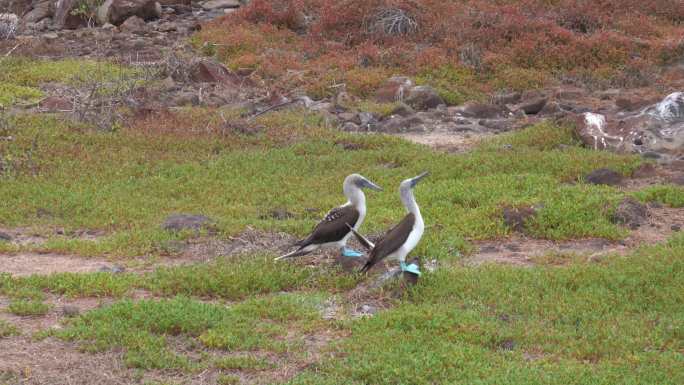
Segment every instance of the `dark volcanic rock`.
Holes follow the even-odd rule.
[[[600,168],[589,173],[585,178],[586,182],[591,184],[600,185],[607,185],[614,186],[618,185],[622,182],[623,176],[619,173],[615,171],[605,168]]]
[[[210,218],[202,215],[180,214],[175,214],[168,217],[163,224],[162,228],[168,231],[176,231],[191,230],[198,231],[203,228],[207,228],[211,225],[212,221]]]
[[[493,97],[493,102],[498,105],[514,104],[518,103],[521,99],[521,93],[517,92],[514,92],[510,93],[498,94]]]
[[[417,86],[410,89],[408,95],[405,99],[406,104],[417,110],[422,111],[432,109],[444,104],[444,100],[439,95],[436,90],[428,86]]]
[[[646,206],[632,198],[625,198],[618,206],[612,218],[612,222],[626,225],[633,229],[638,227],[643,224],[646,219],[648,214],[648,210]]]
[[[505,207],[503,210],[503,216],[504,224],[513,230],[519,232],[524,232],[525,224],[528,220],[536,216],[537,212],[536,208],[529,206],[531,207]]]
[[[525,112],[525,114],[532,115],[539,113],[543,109],[546,104],[548,100],[546,97],[540,97],[524,102],[518,106],[519,109]]]

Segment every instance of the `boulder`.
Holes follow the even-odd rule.
[[[45,0],[36,4],[35,4],[31,10],[23,16],[22,20],[26,23],[36,23],[46,18],[52,17],[55,11],[54,2],[51,0]]]
[[[237,84],[241,81],[239,77],[221,64],[208,60],[200,60],[193,64],[190,70],[190,79],[196,82],[216,83],[233,84]]]
[[[12,236],[4,232],[0,231],[0,241],[9,242],[12,240]]]
[[[145,21],[156,19],[161,16],[161,5],[155,0],[106,0],[98,9],[97,16],[98,22],[103,25],[108,22],[115,25],[120,25],[131,16],[136,16]]]
[[[617,150],[623,144],[625,139],[623,134],[613,126],[609,126],[606,117],[601,114],[588,112],[578,116],[575,120],[575,132],[580,139],[586,146],[597,150],[610,149]]]
[[[611,219],[613,223],[621,224],[629,226],[632,230],[642,225],[646,220],[648,213],[647,207],[643,204],[630,197],[624,199],[618,206]]]
[[[55,4],[55,8],[53,22],[57,28],[62,28],[69,17],[72,16],[71,13],[77,2],[76,0],[58,0]]]
[[[524,232],[526,222],[532,218],[536,216],[537,212],[536,208],[532,206],[527,207],[504,207],[502,213],[504,224],[511,229],[518,232]]]
[[[684,122],[684,92],[675,92],[667,96],[655,106],[653,114],[660,119],[671,123],[680,122]]]
[[[523,111],[526,115],[534,115],[538,113],[543,109],[546,104],[548,100],[546,97],[538,97],[524,102],[519,105],[518,109]]]
[[[202,9],[209,11],[219,9],[234,8],[238,8],[241,4],[239,0],[211,0],[202,4]]]
[[[459,114],[465,117],[481,119],[492,119],[510,117],[510,111],[505,106],[475,102],[468,102],[463,105],[456,107],[450,107],[449,112],[453,114]]]
[[[499,105],[515,104],[519,102],[521,98],[521,93],[517,92],[512,92],[510,93],[503,93],[494,95],[493,99],[493,103]]]
[[[423,111],[432,109],[445,104],[444,100],[440,96],[435,89],[429,86],[415,86],[410,89],[408,94],[404,102],[416,110]]]
[[[400,116],[405,117],[415,114],[415,110],[406,104],[404,103],[400,103],[391,111],[390,115],[396,115]]]
[[[411,78],[400,76],[389,78],[376,92],[375,95],[375,101],[382,103],[389,103],[404,100],[413,84]]]
[[[586,182],[590,184],[616,186],[621,184],[623,177],[621,174],[613,170],[605,168],[601,168],[595,170],[588,174],[585,178]]]
[[[138,33],[146,31],[146,24],[144,20],[137,16],[131,16],[119,26],[120,32],[133,33]]]

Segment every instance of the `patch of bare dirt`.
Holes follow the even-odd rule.
[[[295,242],[297,238],[285,233],[276,233],[259,231],[254,229],[249,228],[238,235],[226,239],[206,238],[200,238],[188,241],[179,255],[178,259],[190,262],[206,262],[220,256],[227,256],[260,253],[268,253],[277,254],[281,253]]]
[[[93,241],[97,240],[106,235],[104,231],[96,230],[80,229],[72,232],[68,232],[61,228],[51,229],[36,229],[20,227],[18,228],[6,228],[0,227],[0,232],[9,237],[9,242],[16,245],[23,246],[35,246],[44,244],[50,237],[62,237],[70,239]]]
[[[609,254],[626,255],[635,248],[640,246],[664,242],[684,226],[684,208],[649,207],[647,216],[644,223],[630,232],[627,238],[616,242],[603,239],[587,239],[559,242],[516,236],[506,240],[500,240],[476,242],[477,252],[461,261],[466,265],[475,266],[487,263],[498,263],[522,266],[531,266],[541,262],[543,257],[552,256],[578,256],[590,259]],[[571,260],[571,258],[556,258],[553,262],[560,264]]]
[[[474,133],[466,134],[450,132],[434,132],[418,133],[413,132],[395,135],[412,142],[429,146],[437,150],[453,153],[463,153],[468,151],[474,147],[485,138],[492,136],[492,134],[482,134]]]
[[[9,273],[15,276],[26,276],[34,274],[47,274],[68,272],[81,273],[96,272],[111,265],[111,263],[105,260],[57,254],[20,253],[15,255],[6,255],[0,254],[0,272]]]
[[[75,344],[49,339],[34,341],[28,336],[18,336],[0,339],[0,373],[7,373],[16,379],[16,384],[34,384],[39,385],[58,384],[88,385],[92,384],[113,385],[134,383],[133,372],[122,366],[121,353],[112,351],[102,353],[92,354],[79,352]]]
[[[670,184],[679,185],[684,187],[684,162],[674,162],[671,164],[666,165],[644,164],[632,174],[632,178],[624,180],[621,187],[626,191],[638,191],[654,185]]]

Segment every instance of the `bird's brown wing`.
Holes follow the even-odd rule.
[[[362,270],[366,271],[374,265],[401,247],[405,242],[413,229],[415,218],[414,214],[409,213],[395,226],[388,231],[379,242],[376,243],[375,247],[371,252],[368,261]]]
[[[311,234],[299,244],[303,247],[310,244],[320,244],[339,241],[345,237],[350,232],[347,223],[354,227],[359,218],[359,212],[351,205],[345,205],[330,210],[323,220],[317,224]]]

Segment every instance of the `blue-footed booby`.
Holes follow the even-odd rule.
[[[274,260],[279,260],[308,254],[322,247],[333,247],[340,248],[343,256],[352,257],[360,257],[361,253],[346,248],[346,243],[351,234],[350,227],[356,231],[363,222],[366,215],[366,198],[362,189],[366,188],[381,191],[380,187],[359,174],[351,174],[345,178],[343,185],[343,192],[348,201],[344,204],[329,211],[325,217],[316,225],[309,236],[295,243],[297,250],[281,256]]]
[[[392,228],[375,244],[370,241],[357,232],[357,228],[349,227],[363,246],[371,249],[368,260],[361,271],[366,272],[377,263],[386,258],[392,260],[399,260],[402,271],[407,271],[414,274],[421,275],[416,264],[406,265],[406,257],[416,246],[422,237],[424,230],[424,223],[420,211],[413,194],[413,189],[420,180],[429,174],[427,171],[415,177],[407,179],[401,182],[399,190],[401,199],[407,211],[406,215],[397,225]]]

